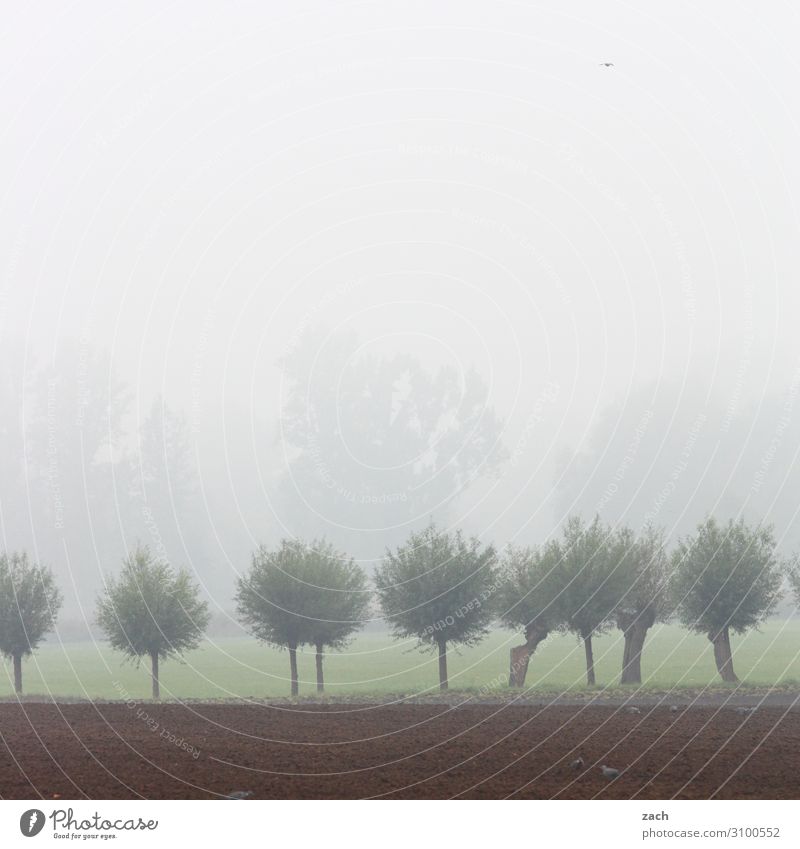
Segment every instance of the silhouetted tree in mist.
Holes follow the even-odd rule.
[[[488,388],[474,370],[463,374],[449,367],[429,372],[414,356],[402,354],[381,357],[360,352],[354,334],[307,332],[281,361],[287,393],[280,424],[280,437],[286,450],[287,470],[281,482],[282,510],[298,535],[315,536],[323,522],[348,550],[363,550],[369,535],[383,547],[401,541],[411,522],[444,508],[478,477],[495,473],[507,455],[500,441],[501,425],[488,402]]]
[[[122,467],[125,442],[123,421],[128,405],[128,391],[116,375],[109,356],[80,341],[60,341],[50,358],[32,367],[24,398],[25,454],[25,484],[17,498],[17,510],[23,498],[38,551],[59,573],[69,571],[74,585],[94,589],[98,583],[101,565],[119,557],[124,550],[120,526],[120,515],[125,513],[125,493],[119,488],[115,475]]]
[[[3,340],[0,350],[0,518],[2,538],[8,547],[21,549],[32,545],[34,540],[31,530],[32,518],[29,511],[39,511],[45,493],[37,486],[36,476],[31,476],[27,461],[30,453],[29,435],[26,431],[28,409],[30,402],[25,400],[30,391],[30,376],[26,375],[23,363],[22,346],[13,344],[8,340]]]
[[[173,411],[159,395],[153,402],[147,415],[139,425],[135,446],[128,456],[129,487],[126,534],[146,538],[162,557],[173,561],[188,558],[194,563],[209,563],[210,540],[207,530],[207,517],[202,498],[196,463],[192,450],[188,425],[183,415]]]
[[[768,516],[780,533],[776,534],[784,553],[800,547],[800,525],[794,521],[795,506],[800,496],[800,466],[795,459],[800,440],[800,420],[797,397],[800,381],[797,374],[781,388],[765,390],[754,399],[732,397],[716,379],[713,394],[698,378],[687,383],[662,381],[646,384],[609,402],[592,421],[591,428],[578,449],[564,454],[557,469],[553,496],[557,512],[573,511],[587,515],[599,514],[614,525],[624,523],[638,530],[651,525],[669,528],[670,542],[682,535],[691,535],[713,505],[717,515],[737,515],[746,504],[749,514]]]
[[[800,607],[800,558],[796,555],[786,560],[785,569],[790,588],[794,597],[794,602],[796,606]]]

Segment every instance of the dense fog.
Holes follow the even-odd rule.
[[[5,550],[23,549],[52,568],[66,596],[58,632],[64,639],[85,637],[103,581],[137,540],[195,574],[212,604],[217,632],[232,628],[232,589],[258,543],[326,538],[371,570],[386,551],[432,520],[496,543],[544,541],[573,513],[633,526],[658,525],[675,541],[708,515],[773,524],[782,552],[800,551],[800,428],[798,316],[798,117],[789,7],[760,22],[730,4],[691,5],[508,4],[494,21],[482,2],[347,4],[318,2],[235,4],[223,18],[212,4],[136,4],[107,15],[101,2],[16,8],[0,39],[0,185],[0,527]]]

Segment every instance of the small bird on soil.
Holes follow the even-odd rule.
[[[627,708],[627,712],[633,714],[641,714],[641,710],[637,707],[635,706],[631,706]]]
[[[754,707],[740,707],[736,709],[737,714],[746,715],[755,712],[756,708]]]
[[[670,712],[672,713],[676,713],[679,711],[679,707],[676,705],[672,705],[670,708]]]
[[[251,798],[253,795],[253,791],[235,791],[225,797],[226,798],[232,800],[243,800]]]
[[[614,780],[621,774],[620,770],[604,765],[603,764],[600,768],[604,777],[610,780]]]
[[[579,757],[570,763],[570,768],[573,770],[578,770],[582,768],[585,763],[583,757]]]

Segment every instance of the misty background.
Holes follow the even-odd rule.
[[[498,543],[543,541],[574,511],[636,526],[653,521],[675,539],[709,514],[773,523],[783,551],[800,550],[800,407],[798,192],[797,12],[784,3],[759,20],[736,4],[550,2],[332,3],[35,3],[9,9],[0,39],[0,520],[4,549],[23,548],[52,567],[66,595],[58,633],[85,637],[102,579],[138,539],[197,575],[223,629],[230,616],[234,583],[258,543],[325,536],[370,568],[386,549],[432,519]]]

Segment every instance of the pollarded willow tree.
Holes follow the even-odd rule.
[[[673,555],[674,577],[673,589],[678,615],[683,624],[695,632],[706,634],[713,645],[716,665],[722,680],[729,682],[739,681],[734,670],[730,641],[730,631],[741,633],[756,627],[767,618],[778,602],[785,564],[777,557],[772,529],[768,527],[749,527],[741,520],[721,525],[711,517],[699,525],[694,535],[679,542]]]
[[[624,569],[620,566],[624,552],[618,535],[597,517],[587,526],[577,517],[567,519],[561,542],[561,559],[557,574],[560,585],[560,602],[566,628],[577,635],[584,644],[588,686],[595,685],[594,659],[592,639],[595,634],[603,633],[613,624],[619,605],[625,594],[626,578]]]
[[[460,531],[449,533],[439,530],[432,524],[425,529],[410,536],[407,541],[393,552],[389,550],[375,574],[377,592],[385,618],[391,624],[395,638],[416,638],[420,647],[438,650],[440,690],[448,689],[447,652],[448,645],[475,645],[488,633],[493,617],[498,578],[495,549],[491,545],[484,547],[477,538],[465,539]]]
[[[308,557],[310,569],[310,576],[313,580],[312,607],[309,620],[310,642],[315,648],[317,691],[324,692],[323,656],[325,648],[342,649],[369,616],[371,593],[364,570],[352,559],[334,549],[332,545],[323,541],[311,543]]]
[[[671,611],[669,590],[670,564],[662,531],[648,526],[638,536],[629,528],[622,528],[616,533],[622,559],[620,566],[627,586],[616,610],[616,625],[624,634],[624,648],[621,679],[621,684],[641,683],[641,657],[648,630],[657,622],[666,620]]]
[[[138,663],[145,656],[151,660],[152,699],[160,698],[159,660],[167,658],[179,658],[183,652],[196,648],[202,639],[210,618],[207,603],[200,598],[199,589],[186,569],[175,570],[166,562],[155,557],[146,546],[138,545],[123,561],[123,566],[119,577],[109,576],[106,581],[104,592],[98,600],[96,618],[113,648],[123,652]]]
[[[564,630],[564,616],[561,606],[561,593],[562,587],[559,571],[562,553],[558,542],[552,541],[541,547],[516,548],[509,546],[503,559],[497,599],[497,613],[503,624],[514,630],[523,630],[525,643],[510,649],[510,664],[509,687],[524,687],[529,662],[539,644],[553,632]]]
[[[296,696],[299,691],[297,649],[304,645],[312,645],[316,648],[317,690],[323,690],[323,652],[325,647],[340,648],[359,629],[368,612],[369,594],[364,573],[356,563],[323,541],[314,541],[309,545],[297,540],[283,540],[277,549],[271,551],[262,545],[253,556],[250,571],[239,579],[236,593],[237,611],[240,620],[257,639],[280,648],[288,648],[290,663],[291,693]]]
[[[12,660],[15,692],[22,694],[22,659],[34,651],[46,633],[54,628],[57,615],[62,603],[62,596],[55,584],[51,571],[46,567],[29,562],[26,553],[4,554],[0,555],[0,653]]]

